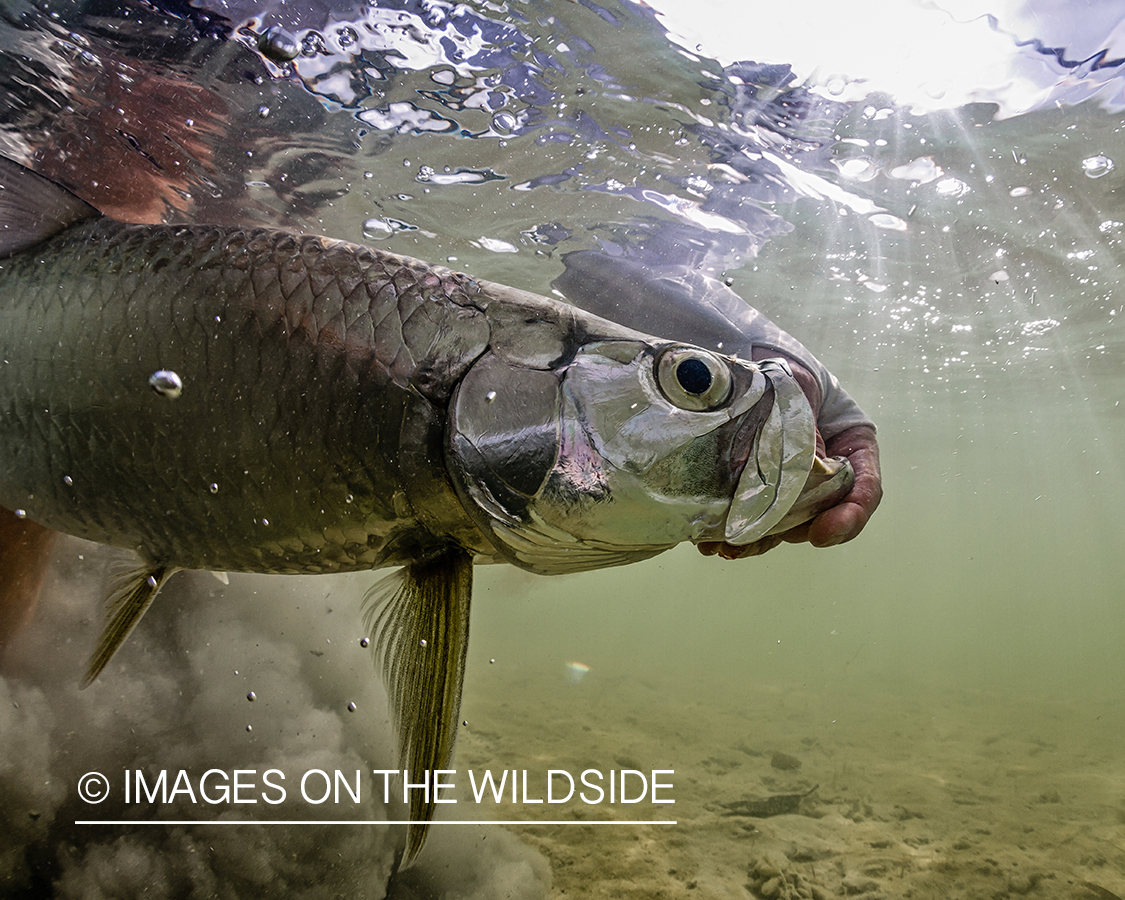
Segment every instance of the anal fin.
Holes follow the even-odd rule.
[[[15,633],[26,623],[35,607],[50,560],[51,553],[58,533],[29,520],[0,506],[0,654]]]
[[[91,657],[81,686],[85,688],[91,684],[108,663],[138,623],[167,579],[178,570],[166,565],[150,565],[131,570],[118,581],[107,603],[107,621],[94,652]]]
[[[411,784],[420,784],[428,778],[432,786],[433,770],[449,768],[455,742],[467,648],[472,579],[472,558],[463,548],[453,548],[434,559],[413,563],[379,581],[365,596],[364,624],[373,637],[377,665],[381,665],[399,738],[400,765],[409,773]],[[410,793],[407,844],[401,866],[409,865],[422,848],[435,807],[432,793],[418,789]]]

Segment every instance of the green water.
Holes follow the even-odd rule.
[[[75,689],[106,591],[105,556],[87,545],[64,543],[15,675],[5,681],[0,776],[0,887],[16,896],[131,896],[152,883],[177,896],[729,898],[765,897],[1074,898],[1125,894],[1125,340],[1123,280],[1125,157],[1121,114],[1092,101],[997,120],[985,105],[920,117],[879,96],[839,112],[816,148],[765,129],[789,171],[774,199],[750,199],[768,223],[717,273],[818,355],[878,424],[886,497],[857,540],[828,550],[787,544],[759,558],[726,563],[683,546],[641,565],[546,579],[501,566],[477,571],[457,769],[673,770],[675,805],[469,804],[463,785],[448,818],[490,821],[676,819],[677,825],[438,826],[415,874],[391,878],[394,830],[77,828],[72,821],[98,813],[73,798],[82,772],[142,767],[330,769],[391,765],[393,741],[379,686],[361,649],[360,598],[375,577],[188,579],[155,606],[104,678],[83,695]],[[172,69],[206,89],[218,121],[197,128],[191,202],[168,216],[281,222],[450,265],[482,277],[549,294],[564,252],[619,240],[678,216],[630,188],[696,204],[703,196],[681,180],[726,178],[691,128],[724,118],[721,65],[678,49],[630,4],[469,5],[470,11],[519,26],[563,61],[535,81],[556,93],[539,108],[500,81],[500,68],[458,74],[458,85],[496,87],[505,103],[454,111],[431,94],[452,79],[448,61],[418,66],[340,55],[341,71],[357,77],[380,62],[392,76],[346,104],[333,93],[348,79],[268,67],[241,46],[203,41]],[[84,86],[123,48],[93,40],[87,59],[3,25],[4,74],[32,84],[34,58]],[[113,178],[118,156],[144,166],[115,121],[58,106],[77,172]],[[477,136],[374,128],[362,115],[400,102],[452,118]],[[22,99],[0,137],[4,149],[64,145]],[[798,814],[762,819],[726,815],[729,802],[813,790]],[[397,816],[376,802],[360,811],[284,806],[276,816]],[[542,114],[524,133],[485,134],[495,112]],[[204,818],[213,811],[171,804],[143,814]],[[548,225],[570,234],[555,245],[534,238]],[[498,176],[473,184],[447,177],[469,170]],[[797,770],[774,765],[775,750],[798,758]],[[580,111],[605,131],[582,132]],[[535,177],[568,177],[528,188]]]
[[[815,349],[879,425],[886,491],[881,509],[854,544],[823,550],[787,545],[760,559],[730,563],[699,559],[688,549],[624,570],[530,584],[541,600],[480,612],[501,629],[509,616],[520,616],[517,645],[535,640],[528,616],[548,616],[572,647],[608,660],[619,652],[646,668],[713,668],[715,675],[830,680],[844,671],[912,682],[1064,691],[1112,696],[1123,689],[1122,525],[1125,370],[1122,366],[1121,225],[1099,230],[1118,208],[1122,178],[1115,172],[1097,180],[1082,177],[1080,160],[1121,142],[1116,119],[1081,108],[997,123],[964,134],[964,145],[927,146],[944,170],[974,188],[957,202],[934,197],[933,184],[875,194],[897,212],[915,206],[908,232],[876,231],[841,217],[832,205],[801,201],[784,213],[797,227],[736,275],[735,287]],[[911,146],[894,152],[895,159],[911,158],[927,122],[915,119]],[[1009,189],[1024,185],[1033,193],[1010,199]],[[879,293],[866,288],[856,277],[880,283]],[[991,274],[1004,269],[1010,278],[997,285]]]
[[[799,201],[783,212],[796,228],[735,275],[735,287],[815,349],[879,423],[886,496],[876,516],[853,544],[822,550],[786,545],[761,558],[724,564],[682,548],[639,566],[547,581],[505,572],[482,572],[466,701],[471,727],[478,694],[509,687],[495,668],[542,675],[553,719],[579,729],[592,709],[617,697],[628,710],[627,745],[684,777],[682,812],[729,799],[731,786],[707,784],[708,757],[734,757],[750,794],[762,793],[737,745],[811,747],[800,787],[831,780],[839,809],[849,792],[834,775],[851,764],[870,774],[865,789],[887,831],[844,854],[843,869],[870,869],[871,846],[901,846],[903,828],[886,808],[912,807],[936,779],[946,787],[923,816],[938,837],[921,838],[935,857],[900,862],[901,878],[875,878],[885,896],[989,896],[1033,884],[1043,897],[1085,896],[1082,880],[1121,892],[1125,850],[1125,755],[1125,610],[1123,542],[1125,424],[1121,278],[1120,173],[1086,178],[1080,161],[1121,147],[1118,118],[1082,107],[955,131],[915,117],[883,155],[896,163],[926,154],[972,189],[956,200],[935,196],[933,186],[883,180],[865,193],[910,223],[905,233],[875,230],[826,202]],[[731,846],[734,858],[752,859],[755,845],[744,833],[722,833],[704,846]],[[581,686],[567,683],[563,664],[574,659],[591,666]],[[705,872],[710,853],[699,846],[692,857]],[[710,885],[716,896],[738,896],[735,886]],[[606,735],[602,754],[611,758],[619,744]]]

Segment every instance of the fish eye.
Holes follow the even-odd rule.
[[[695,411],[706,411],[715,409],[725,403],[731,392],[731,377],[727,365],[719,356],[697,348],[680,346],[670,348],[661,355],[656,366],[657,381],[661,390],[667,399],[680,408]]]

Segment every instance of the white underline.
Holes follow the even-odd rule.
[[[362,825],[367,826],[390,825],[512,825],[525,826],[548,825],[616,825],[629,826],[652,825],[678,825],[677,820],[439,820],[435,821],[387,820],[75,820],[74,825],[286,825]]]

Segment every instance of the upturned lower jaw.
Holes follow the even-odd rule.
[[[779,522],[775,524],[767,534],[780,534],[808,521],[823,511],[839,503],[850,491],[855,482],[855,475],[850,461],[843,457],[822,458],[816,457],[813,462],[812,468],[796,502]]]
[[[758,364],[773,388],[773,404],[738,479],[727,518],[724,535],[726,542],[736,545],[750,544],[769,533],[786,515],[798,500],[809,476],[815,455],[815,421],[808,402],[784,360],[770,359]]]

